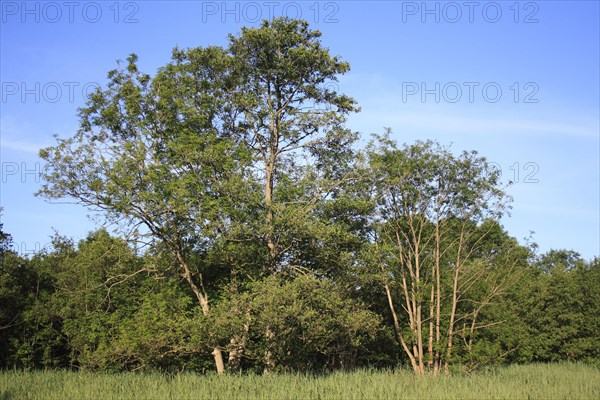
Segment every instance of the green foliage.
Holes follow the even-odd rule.
[[[130,293],[130,283],[123,285],[112,285],[116,282],[124,280],[140,267],[138,260],[124,241],[110,237],[106,231],[101,230],[91,234],[77,246],[58,260],[53,260],[51,256],[44,262],[49,263],[55,262],[54,269],[56,291],[52,299],[53,306],[62,320],[63,330],[69,345],[71,362],[82,368],[106,368],[112,360],[104,355],[111,346],[110,341],[114,334],[117,324],[131,312],[132,307]]]
[[[289,280],[282,280],[281,277],[273,276],[251,285],[248,291],[219,304],[215,312],[220,320],[217,325],[222,333],[230,333],[223,338],[229,338],[232,333],[239,336],[248,335],[247,345],[243,350],[245,357],[260,370],[266,352],[270,352],[277,363],[277,369],[306,371],[323,369],[352,368],[361,360],[361,352],[371,344],[382,329],[379,317],[348,297],[331,281],[301,275]],[[245,331],[244,323],[249,328]]]
[[[600,298],[598,291],[598,258],[586,263],[574,251],[552,250],[534,259],[529,265],[522,266],[518,279],[505,296],[488,310],[488,315],[484,316],[485,321],[505,321],[480,331],[482,346],[494,347],[493,351],[487,351],[485,357],[492,362],[546,362],[563,360],[597,362],[598,358],[599,327],[598,309]]]
[[[122,229],[124,240],[100,229],[76,244],[57,234],[51,248],[26,259],[11,251],[11,238],[0,223],[0,367],[30,368],[63,367],[95,371],[150,370],[173,371],[211,369],[211,355],[224,355],[229,371],[318,371],[404,364],[423,342],[432,352],[421,355],[421,366],[432,360],[471,370],[485,365],[516,362],[600,359],[600,268],[598,258],[586,263],[574,251],[557,250],[533,260],[531,247],[521,245],[498,223],[511,204],[495,168],[473,150],[456,154],[433,140],[398,146],[387,131],[361,150],[354,147],[359,135],[345,127],[347,115],[359,111],[354,99],[333,89],[340,76],[348,72],[351,66],[322,46],[320,31],[310,29],[306,21],[278,18],[229,36],[229,45],[173,50],[171,61],[151,75],[139,71],[135,53],[107,75],[107,81],[79,111],[80,130],[39,153],[47,163],[39,195],[50,199],[67,198],[98,212]],[[365,387],[390,378],[373,374],[357,378]],[[398,392],[332,391],[324,394],[366,395]],[[211,398],[229,392],[226,388],[210,392]],[[331,385],[352,385],[342,380]]]
[[[202,357],[203,349],[202,342],[195,340],[194,331],[199,330],[199,321],[193,317],[198,314],[191,297],[186,296],[180,285],[172,281],[158,285],[148,281],[145,285],[152,284],[140,299],[140,303],[134,314],[119,323],[117,332],[111,342],[111,355],[118,360],[118,363],[131,370],[146,369],[155,369],[167,371],[190,369],[200,369],[206,366],[206,359]]]
[[[535,266],[537,270],[529,295],[533,298],[523,306],[523,317],[531,328],[535,340],[531,358],[536,361],[581,360],[597,360],[599,353],[598,344],[600,337],[598,329],[600,318],[598,312],[600,301],[600,292],[597,287],[600,280],[598,258],[590,262],[583,261],[578,254],[571,251],[560,250],[549,252],[541,256]]]
[[[2,263],[3,256],[5,252],[9,250],[12,243],[12,239],[11,235],[3,231],[3,225],[0,221],[0,263]],[[0,207],[0,217],[1,217],[3,209],[3,208]]]
[[[0,363],[3,367],[16,366],[23,368],[55,367],[68,365],[68,358],[66,354],[66,342],[62,329],[62,322],[52,304],[52,296],[54,292],[55,276],[51,266],[40,262],[44,257],[43,253],[36,255],[31,259],[22,258],[13,251],[6,251],[0,265],[0,317],[2,325],[0,329]],[[57,248],[54,257],[59,258],[70,251],[66,248]]]
[[[489,353],[491,349],[484,351],[474,345],[478,336],[476,331],[485,326],[486,308],[505,292],[518,275],[515,271],[527,261],[527,250],[523,248],[502,229],[499,219],[509,207],[509,200],[500,184],[498,172],[483,158],[474,151],[453,155],[449,149],[433,141],[419,142],[399,148],[391,138],[389,129],[383,136],[376,136],[367,149],[367,159],[374,205],[371,223],[372,234],[371,249],[366,251],[367,277],[379,283],[381,296],[387,296],[390,314],[400,344],[416,372],[422,373],[426,365],[436,371],[444,364],[467,360],[471,363],[480,363],[483,357],[475,353]]]

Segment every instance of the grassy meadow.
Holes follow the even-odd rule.
[[[312,376],[297,374],[277,374],[269,376],[253,375],[202,376],[190,373],[173,375],[153,373],[121,373],[117,374],[99,373],[90,374],[64,371],[40,371],[36,372],[8,371],[0,372],[0,400],[17,399],[237,399],[596,399],[600,398],[600,368],[582,364],[541,364],[534,365],[502,367],[471,375],[453,374],[435,379],[431,377],[416,378],[407,370],[387,371],[366,370],[347,373],[339,372],[323,376]]]

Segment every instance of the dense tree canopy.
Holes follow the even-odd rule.
[[[139,71],[137,55],[130,55],[125,65],[109,72],[106,86],[98,89],[80,111],[80,130],[39,153],[47,164],[39,196],[76,202],[100,213],[119,230],[117,237],[100,228],[78,243],[57,235],[51,247],[27,259],[10,249],[10,235],[0,228],[0,367],[60,367],[93,370],[139,370],[144,369],[209,371],[316,371],[371,366],[408,365],[418,374],[507,362],[599,359],[599,259],[587,262],[570,250],[552,251],[536,258],[532,246],[520,244],[503,229],[500,220],[511,204],[496,170],[473,150],[458,153],[431,140],[399,146],[387,131],[362,148],[357,143],[359,135],[344,126],[348,115],[359,110],[354,100],[330,85],[351,68],[321,44],[320,33],[303,21],[279,18],[230,36],[228,46],[173,50],[171,61],[152,75]]]

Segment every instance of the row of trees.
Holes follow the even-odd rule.
[[[395,314],[385,298],[388,289],[393,303],[402,301],[402,283],[393,283],[372,269],[356,280],[357,286],[350,288],[339,279],[317,277],[311,274],[281,275],[235,284],[230,282],[211,304],[209,316],[199,312],[195,297],[170,257],[154,253],[137,254],[123,239],[110,236],[104,229],[92,233],[76,245],[65,237],[55,236],[52,249],[25,259],[10,249],[10,236],[3,233],[0,280],[0,368],[74,368],[88,370],[121,370],[205,371],[214,369],[213,349],[218,347],[228,355],[226,363],[228,371],[263,371],[267,368],[286,371],[317,371],[366,366],[377,367],[414,366],[413,354],[419,371],[418,337],[411,336],[416,327],[405,310]],[[424,369],[434,371],[441,359],[451,367],[473,369],[482,366],[504,363],[549,362],[564,360],[599,362],[600,261],[585,262],[574,252],[562,250],[547,253],[519,267],[518,279],[500,295],[489,291],[490,280],[473,284],[469,299],[487,290],[488,297],[479,297],[478,303],[459,302],[455,313],[454,346],[449,357],[447,343],[437,344],[435,319],[422,324],[423,346],[428,349],[423,356]],[[441,338],[447,338],[449,315],[441,312]],[[401,340],[405,340],[408,350],[402,351]]]
[[[506,360],[535,359],[540,352],[522,344],[537,333],[527,322],[530,309],[520,315],[532,288],[522,288],[522,282],[541,282],[553,273],[544,270],[538,277],[531,247],[521,246],[503,230],[498,221],[510,206],[496,170],[474,151],[457,154],[433,141],[398,146],[386,131],[361,149],[356,146],[359,135],[345,127],[346,116],[358,110],[354,99],[333,90],[339,75],[348,71],[350,66],[321,46],[319,31],[310,30],[305,21],[278,18],[230,37],[230,46],[174,50],[172,60],[152,77],[139,71],[135,54],[129,57],[126,66],[109,72],[107,87],[94,93],[80,113],[81,127],[77,133],[40,152],[47,165],[40,195],[52,199],[69,199],[101,213],[121,230],[122,239],[99,230],[77,246],[57,236],[53,249],[25,261],[9,251],[3,254],[2,289],[7,293],[2,323],[4,365],[68,365],[89,368],[208,368],[209,356],[217,371],[248,369],[316,369],[406,363],[418,374],[447,370],[455,363],[473,365]],[[597,262],[586,264],[576,259],[577,269],[569,265],[565,272],[570,278],[580,273],[590,280],[597,272]],[[510,319],[512,328],[523,328],[518,337],[502,329]],[[598,331],[583,332],[577,350]],[[598,308],[597,293],[592,293],[591,304]]]

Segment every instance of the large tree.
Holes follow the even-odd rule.
[[[254,177],[263,187],[262,218],[254,222],[259,241],[265,244],[266,260],[262,275],[269,275],[292,270],[307,271],[307,265],[301,265],[299,256],[311,241],[303,233],[315,231],[314,226],[319,225],[313,217],[315,208],[339,186],[350,170],[346,168],[352,151],[350,146],[357,136],[344,127],[345,118],[348,113],[357,110],[354,100],[333,90],[338,77],[349,70],[349,64],[330,55],[328,49],[322,46],[319,31],[310,30],[306,21],[281,18],[263,22],[258,28],[243,28],[239,37],[230,36],[229,52],[232,58],[233,74],[237,79],[237,94],[233,100],[239,123],[241,138],[251,150],[256,161]],[[266,372],[275,368],[275,362],[272,347],[276,341],[275,334],[267,323],[265,327],[266,347],[264,358]],[[244,343],[246,339],[242,337],[237,342]]]
[[[204,279],[205,265],[193,257],[224,231],[230,219],[225,210],[233,207],[238,190],[233,189],[243,179],[245,160],[243,149],[235,145],[228,129],[228,111],[223,104],[227,61],[223,51],[217,48],[205,48],[186,52],[174,51],[173,62],[160,70],[154,79],[138,70],[135,55],[129,56],[127,68],[110,71],[108,87],[93,94],[86,107],[80,110],[81,128],[72,138],[59,140],[57,146],[41,150],[41,156],[49,165],[40,194],[50,198],[70,198],[83,205],[104,212],[108,219],[134,231],[138,237],[145,236],[161,245],[176,261],[205,315],[210,313],[207,284]],[[220,348],[215,348],[213,352],[218,372],[224,369]]]
[[[274,273],[286,263],[286,253],[293,241],[288,233],[300,220],[304,220],[319,201],[336,189],[343,177],[352,151],[350,146],[357,136],[344,127],[345,117],[350,112],[357,111],[354,99],[334,91],[339,76],[349,71],[349,64],[331,56],[321,43],[319,31],[309,29],[307,21],[283,19],[263,22],[259,28],[243,28],[240,37],[231,36],[229,50],[233,60],[233,70],[239,85],[234,101],[245,140],[258,160],[256,175],[263,188],[264,221],[260,230],[268,249],[268,260],[265,273]]]
[[[229,48],[212,47],[173,51],[172,61],[152,77],[139,71],[136,55],[131,54],[125,67],[108,72],[108,86],[94,93],[85,107],[80,110],[81,127],[72,138],[58,139],[58,145],[41,150],[41,156],[47,163],[45,182],[39,194],[51,199],[66,198],[103,213],[108,220],[130,230],[135,238],[146,238],[172,255],[193,292],[204,315],[210,315],[210,296],[223,289],[218,284],[227,273],[233,281],[241,266],[257,263],[236,257],[245,246],[254,249],[255,260],[263,260],[262,275],[269,275],[290,265],[289,250],[298,246],[294,236],[318,202],[333,192],[348,168],[341,168],[352,153],[350,145],[356,136],[343,127],[346,113],[356,110],[353,100],[332,90],[327,84],[349,69],[348,64],[331,55],[320,43],[320,33],[309,29],[307,22],[282,18],[263,22],[259,28],[243,29],[239,36],[231,35]],[[216,345],[213,352],[218,372],[224,371],[222,346]],[[252,246],[263,243],[263,250]]]

